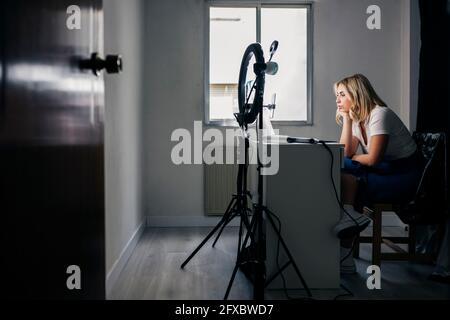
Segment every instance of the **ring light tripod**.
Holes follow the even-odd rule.
[[[254,248],[254,255],[252,263],[252,268],[254,289],[253,296],[255,300],[264,300],[264,289],[282,270],[275,274],[267,283],[265,276],[265,240],[263,224],[263,213],[276,233],[290,261],[281,269],[284,269],[291,262],[309,298],[312,295],[279,231],[276,227],[273,218],[274,214],[263,205],[263,180],[261,171],[263,167],[259,155],[259,145],[262,141],[262,135],[258,140],[257,154],[258,164],[258,202],[254,205],[253,216],[250,223],[248,219],[247,197],[250,193],[246,189],[248,161],[248,155],[249,141],[247,132],[248,126],[258,119],[257,133],[263,130],[263,103],[265,79],[265,74],[274,75],[278,69],[278,65],[271,60],[278,46],[278,42],[274,41],[270,48],[270,58],[268,62],[264,61],[263,51],[259,43],[250,44],[244,53],[240,68],[238,90],[239,112],[234,114],[237,121],[244,132],[245,144],[245,164],[239,164],[237,187],[237,195],[234,195],[222,219],[185,261],[181,264],[182,269],[218,229],[222,227],[212,246],[216,243],[224,227],[236,216],[240,213],[241,219],[237,259],[224,299],[227,299],[239,266],[244,262],[242,253],[246,246],[249,239],[251,239],[250,246]],[[248,64],[253,57],[256,61],[253,65],[253,71],[256,77],[249,93],[246,89]],[[241,246],[242,224],[244,223],[247,230],[245,238]],[[254,92],[252,104],[248,101]]]

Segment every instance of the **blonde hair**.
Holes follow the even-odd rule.
[[[363,74],[356,74],[337,81],[334,85],[335,93],[339,85],[343,85],[346,89],[353,103],[349,112],[349,116],[353,121],[358,122],[365,121],[369,117],[372,110],[378,105],[383,107],[387,107],[383,100],[378,96],[368,79]],[[338,124],[342,125],[342,120],[340,114],[336,111],[336,120]]]

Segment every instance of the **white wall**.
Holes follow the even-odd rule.
[[[174,144],[170,140],[172,131],[177,128],[186,128],[193,131],[193,120],[203,120],[203,62],[204,48],[203,44],[204,0],[192,0],[182,1],[172,0],[164,1],[145,1],[146,24],[145,71],[145,107],[143,113],[143,145],[145,169],[145,196],[144,207],[147,215],[160,216],[203,216],[203,173],[201,165],[174,166],[171,161],[171,150]]]
[[[204,29],[207,25],[204,20],[205,1],[201,0],[145,1],[146,26],[145,35],[146,74],[145,79],[145,108],[143,112],[143,157],[145,172],[144,193],[144,210],[151,220],[157,217],[196,217],[204,215],[203,202],[203,173],[201,165],[174,166],[169,156],[175,143],[170,141],[171,132],[178,127],[193,131],[193,120],[203,120],[204,42]],[[312,136],[329,139],[338,139],[340,131],[334,120],[335,102],[332,86],[335,81],[357,72],[367,76],[382,99],[409,125],[410,121],[409,102],[410,75],[404,67],[410,65],[403,62],[406,45],[402,37],[409,34],[408,23],[410,6],[408,0],[316,0],[313,7],[313,125],[304,127],[284,126],[279,127],[282,134],[301,136]],[[375,3],[381,7],[381,30],[368,30],[366,26],[366,7]],[[407,86],[401,85],[405,81],[409,82]],[[408,10],[406,16],[402,10]]]
[[[105,54],[122,54],[124,63],[123,74],[105,75],[105,167],[105,186],[106,208],[105,226],[106,230],[106,269],[108,278],[117,277],[117,273],[131,251],[134,243],[133,235],[138,235],[139,228],[145,219],[142,208],[142,191],[141,118],[143,96],[142,87],[142,38],[143,0],[104,0],[104,20]],[[107,281],[107,288],[114,281]]]
[[[334,120],[335,102],[332,86],[334,82],[346,76],[356,73],[361,73],[367,76],[377,92],[388,105],[397,113],[400,109],[400,84],[401,74],[400,70],[401,50],[401,10],[400,1],[380,1],[342,0],[338,1],[328,0],[314,1],[313,58],[313,126],[300,128],[296,127],[279,127],[283,133],[291,135],[314,136],[327,139],[338,139],[340,131]],[[369,30],[366,25],[367,16],[366,11],[368,5],[377,4],[381,10],[381,30]]]

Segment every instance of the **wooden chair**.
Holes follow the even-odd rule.
[[[431,255],[417,254],[415,249],[416,241],[416,225],[441,224],[449,217],[448,202],[446,144],[446,138],[445,133],[422,133],[414,132],[413,137],[423,158],[423,171],[421,180],[414,198],[410,203],[401,205],[397,204],[383,203],[374,203],[372,210],[365,208],[365,213],[371,217],[373,222],[373,229],[372,236],[363,236],[359,235],[356,240],[355,247],[353,253],[355,258],[359,257],[360,243],[372,243],[372,264],[380,266],[382,260],[411,260],[429,262],[433,261],[435,257]],[[402,221],[408,225],[408,233],[407,237],[382,236],[382,224],[383,212],[394,211],[399,216]],[[394,252],[385,253],[380,250],[383,243],[393,250]],[[402,248],[398,244],[408,244],[408,250]],[[438,229],[438,237],[442,236],[442,228]]]
[[[355,247],[353,253],[355,258],[359,258],[360,247],[360,243],[372,243],[372,264],[380,266],[381,264],[381,260],[411,260],[416,259],[415,245],[416,241],[415,230],[415,226],[412,224],[408,226],[408,236],[403,237],[391,236],[382,236],[382,222],[383,212],[389,211],[393,211],[394,209],[392,204],[386,204],[378,203],[373,206],[373,211],[369,211],[367,207],[364,212],[372,218],[373,229],[372,236],[358,236],[356,240]],[[383,243],[395,251],[393,252],[385,253],[381,251],[381,246]],[[408,244],[408,251],[402,248],[397,244]]]

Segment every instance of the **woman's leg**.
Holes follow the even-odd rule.
[[[356,177],[354,175],[343,173],[341,176],[341,185],[342,203],[344,204],[353,205],[355,200],[357,190],[358,186],[358,181]]]
[[[358,186],[358,182],[357,178],[353,175],[349,174],[341,174],[341,184],[342,204],[353,205],[355,200],[357,188]],[[354,237],[346,239],[341,239],[341,246],[345,248],[351,248],[353,243]]]
[[[364,182],[366,178],[367,174],[367,168],[357,161],[355,161],[345,156],[344,161],[344,167],[341,171],[341,198],[344,205],[350,206],[354,206],[357,211],[361,212],[363,203],[367,202],[365,194],[366,187]]]
[[[344,167],[341,173],[341,197],[344,209],[341,215],[341,218],[334,228],[333,233],[341,239],[345,239],[352,238],[367,227],[370,223],[370,219],[361,214],[361,204],[366,200],[362,199],[364,192],[361,188],[365,189],[364,184],[358,179],[364,179],[366,172],[366,168],[356,161],[354,161],[349,158],[344,158]]]
[[[355,228],[355,220],[359,226],[359,224],[363,225],[368,223],[364,219],[358,218],[359,213],[355,210],[353,206],[356,202],[360,202],[361,199],[357,199],[358,189],[360,186],[360,182],[359,177],[365,176],[365,169],[359,162],[351,160],[350,158],[344,158],[344,168],[341,173],[341,199],[344,209],[347,213],[343,212],[339,223],[335,228],[336,235],[340,238],[341,246],[340,252],[341,266],[341,273],[356,273],[356,266],[353,259],[353,255],[351,251],[356,233],[359,232],[360,228]],[[345,229],[353,229],[353,232],[344,232]],[[348,215],[352,216],[354,220],[350,219]]]

